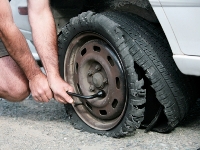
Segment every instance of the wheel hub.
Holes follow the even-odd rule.
[[[100,73],[95,73],[92,78],[93,83],[96,88],[103,88],[104,87],[103,80],[103,75]]]

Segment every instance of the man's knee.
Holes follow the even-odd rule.
[[[29,88],[27,84],[28,83],[19,82],[15,82],[15,84],[4,86],[4,88],[1,88],[2,90],[1,89],[2,93],[0,95],[3,95],[0,97],[4,98],[9,101],[15,102],[19,102],[23,100],[29,96],[30,92]]]
[[[0,76],[0,97],[12,101],[21,101],[26,98],[29,94],[30,93],[29,88],[28,81],[23,72],[19,67],[14,61],[11,57],[7,56],[6,57],[0,58],[0,69],[1,67]]]
[[[10,101],[13,101],[18,102],[23,100],[29,96],[30,92],[28,85],[25,83],[19,83],[22,84],[16,87],[11,88],[9,89],[13,89],[9,92],[11,94],[9,94],[11,98],[10,97]]]

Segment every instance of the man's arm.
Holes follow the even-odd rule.
[[[59,76],[58,59],[57,37],[57,36],[55,23],[49,5],[49,0],[28,0],[28,10],[30,23],[31,25],[34,44],[44,66],[49,84],[54,94],[54,98],[59,101],[64,103],[67,102],[71,103],[73,102],[72,98],[68,95],[67,96],[66,91],[70,91],[71,92],[73,91],[72,87],[68,84]]]
[[[41,72],[40,69],[34,60],[29,50],[29,48],[26,42],[26,41],[21,33],[14,23],[13,21],[12,14],[9,3],[7,0],[0,0],[0,36],[10,55],[20,66],[24,71],[28,79],[32,79],[33,77]]]
[[[31,53],[30,52],[29,48],[25,39],[19,30],[16,26],[13,20],[10,6],[8,0],[0,0],[0,37],[2,40],[7,50],[10,55],[16,62],[21,68],[24,72],[26,76],[29,81],[29,85],[31,92],[35,99],[36,100],[45,102],[50,101],[48,100],[52,98],[52,93],[50,88],[49,87],[46,77],[41,71],[39,67],[36,63]]]

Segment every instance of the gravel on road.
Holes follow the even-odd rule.
[[[34,101],[31,97],[19,103],[13,103],[0,99],[0,150],[47,150],[94,150],[92,149],[99,150],[144,150],[158,150],[164,149],[167,150],[197,150],[200,146],[200,99],[197,103],[190,115],[190,118],[180,125],[174,131],[169,134],[161,134],[153,132],[144,133],[144,130],[138,129],[134,135],[128,136],[124,138],[118,139],[98,135],[80,131],[73,128],[73,126],[69,123],[68,118],[63,105],[53,100],[48,103],[41,103]]]

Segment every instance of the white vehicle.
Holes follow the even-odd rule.
[[[198,90],[195,86],[199,78],[193,76],[200,76],[200,0],[104,0],[100,1],[96,0],[69,0],[65,1],[57,0],[50,0],[53,14],[55,19],[58,35],[59,59],[60,75],[74,87],[76,93],[80,93],[84,95],[91,95],[103,89],[106,93],[106,97],[89,100],[85,100],[74,98],[80,105],[65,105],[66,110],[74,127],[81,130],[114,137],[121,137],[133,132],[136,128],[143,127],[147,131],[151,130],[159,132],[169,132],[175,128],[187,115],[191,106],[198,96]],[[27,14],[27,4],[26,0],[12,0],[10,3],[12,9],[15,22],[23,34],[26,38],[33,55],[37,61],[40,61],[33,44],[30,27]]]

